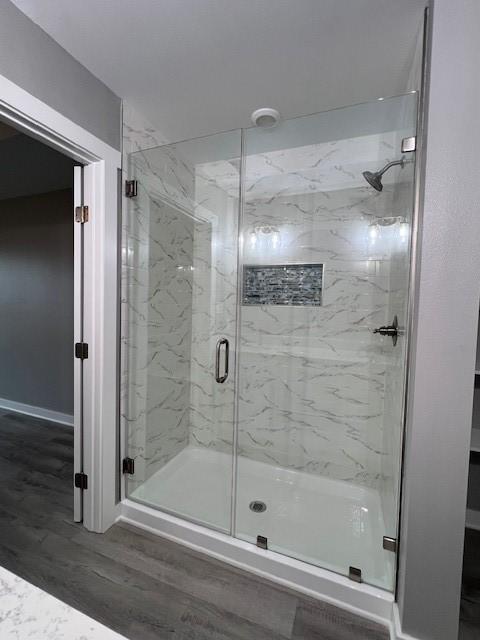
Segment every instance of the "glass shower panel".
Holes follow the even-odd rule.
[[[126,391],[127,455],[135,460],[134,474],[127,476],[127,494],[129,498],[224,532],[231,532],[234,363],[233,349],[235,341],[240,148],[241,134],[237,131],[132,153],[129,160],[129,179],[137,181],[137,195],[129,201],[124,233],[124,265],[127,338],[124,347],[124,369],[126,373]]]
[[[413,192],[414,153],[402,154],[402,138],[415,135],[416,94],[408,95],[286,121],[273,129],[256,128],[245,131],[244,203],[240,229],[241,265],[237,399],[237,442],[235,535],[250,542],[267,544],[270,549],[349,576],[350,567],[360,570],[363,581],[388,589],[393,589],[395,554],[383,548],[383,536],[396,538],[405,356],[405,337]],[[364,178],[363,171],[376,172],[389,162],[402,159],[406,161],[383,173],[383,191],[377,191]],[[392,324],[396,315],[400,329],[395,347],[391,336],[373,331]]]

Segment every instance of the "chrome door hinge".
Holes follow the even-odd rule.
[[[349,574],[348,576],[350,580],[360,583],[362,582],[362,573],[361,569],[354,567],[350,566],[349,569]]]
[[[137,196],[138,186],[137,180],[126,180],[125,183],[125,196],[129,198],[132,198]]]
[[[83,360],[88,358],[88,345],[87,343],[79,342],[80,343],[75,343],[75,357]]]
[[[256,546],[264,550],[268,550],[268,541],[267,537],[259,535],[257,535],[257,537]]]
[[[79,473],[75,473],[74,478],[74,483],[75,487],[85,491],[88,487],[88,477],[85,473],[81,472]]]
[[[402,138],[401,151],[403,153],[414,152],[416,149],[416,136],[410,136],[412,137],[407,137],[403,139]]]
[[[122,464],[122,470],[123,474],[128,474],[133,475],[134,473],[134,459],[127,457],[123,459]]]
[[[76,222],[80,223],[84,223],[88,221],[89,219],[89,210],[88,206],[84,205],[80,205],[82,206],[77,206],[75,209],[75,218]]]
[[[396,538],[391,537],[387,536],[383,536],[383,549],[396,553],[397,551],[397,542]]]

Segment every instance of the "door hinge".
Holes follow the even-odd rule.
[[[396,553],[397,551],[397,542],[396,538],[391,537],[387,536],[383,536],[383,549]]]
[[[262,548],[260,549],[267,550],[268,548],[268,541],[267,537],[259,535],[257,535],[257,539],[256,543],[257,547]]]
[[[88,221],[89,219],[89,207],[85,205],[80,205],[82,206],[77,206],[75,209],[75,218],[76,222],[80,223],[84,223]]]
[[[79,473],[75,473],[74,478],[74,483],[75,487],[80,489],[85,490],[88,488],[88,477],[85,473],[81,472]]]
[[[401,151],[403,153],[414,152],[416,149],[416,136],[410,136],[412,137],[407,137],[403,139],[402,138]]]
[[[126,180],[125,183],[125,196],[129,198],[132,198],[137,196],[138,187],[138,183],[137,180]]]
[[[349,569],[349,574],[348,576],[350,580],[360,583],[362,582],[362,573],[361,569],[354,567],[350,566]]]
[[[127,474],[132,475],[134,474],[134,459],[127,457],[123,459],[122,464],[122,468],[123,474]]]
[[[88,345],[87,343],[79,342],[80,343],[75,343],[75,357],[83,360],[88,358]]]

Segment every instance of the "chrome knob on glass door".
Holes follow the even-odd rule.
[[[215,378],[217,383],[223,383],[227,380],[229,371],[229,342],[227,338],[222,338],[217,341],[216,347],[215,364]],[[220,375],[221,357],[221,353],[223,349],[224,353],[224,368],[223,375]]]

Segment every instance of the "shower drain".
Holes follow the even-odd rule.
[[[256,513],[260,513],[266,511],[267,507],[265,503],[261,501],[255,500],[249,504],[250,511],[251,510]]]

